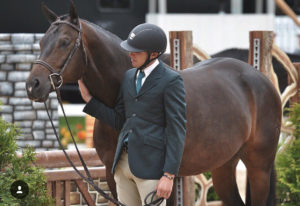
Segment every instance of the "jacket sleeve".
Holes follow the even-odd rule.
[[[113,108],[106,106],[105,104],[93,97],[86,105],[82,111],[100,120],[109,125],[116,130],[121,130],[123,125],[125,121],[125,116],[124,103],[123,98],[122,87],[121,87],[117,98],[116,101],[115,107]]]
[[[163,171],[166,172],[177,175],[180,165],[182,157],[183,152],[186,133],[186,112],[185,91],[183,81],[181,77],[182,76],[178,76],[170,82],[165,91],[164,96],[164,102],[166,122],[165,134],[166,140],[166,151],[165,162],[164,166]]]

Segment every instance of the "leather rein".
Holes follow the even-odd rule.
[[[87,64],[87,56],[85,48],[82,39],[82,30],[80,20],[79,23],[79,28],[75,25],[67,21],[62,20],[59,19],[50,25],[66,24],[77,31],[78,31],[78,35],[74,45],[68,56],[65,61],[61,69],[57,72],[50,64],[43,60],[39,59],[33,62],[33,64],[37,64],[41,65],[45,68],[50,71],[49,79],[51,83],[52,89],[56,92],[58,101],[63,113],[64,118],[66,122],[68,129],[71,135],[72,140],[74,144],[80,160],[87,176],[87,177],[82,174],[77,168],[72,161],[66,152],[59,138],[49,111],[47,105],[45,100],[44,102],[45,108],[52,127],[57,140],[60,146],[61,147],[66,158],[70,164],[79,176],[92,186],[98,192],[106,199],[114,203],[115,205],[126,206],[126,205],[111,197],[107,194],[95,184],[85,163],[80,153],[70,128],[65,112],[62,102],[59,89],[63,83],[63,79],[62,74],[65,69],[71,60],[77,49],[82,45],[85,61],[86,66]],[[164,198],[159,198],[155,200],[154,199],[156,191],[151,191],[146,197],[144,201],[145,205],[143,206],[153,206],[155,205],[159,206],[163,202]],[[58,78],[58,81],[54,81],[53,78],[54,77]],[[150,203],[146,203],[148,198],[150,198]]]

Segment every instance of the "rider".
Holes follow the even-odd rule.
[[[169,198],[172,190],[174,177],[178,174],[180,164],[183,152],[186,130],[185,131],[186,115],[185,91],[183,81],[180,75],[168,67],[157,59],[161,55],[165,52],[167,41],[166,36],[162,29],[155,25],[146,23],[137,26],[131,31],[127,39],[120,44],[123,49],[129,52],[133,68],[126,72],[117,98],[115,107],[111,108],[92,96],[81,80],[79,80],[80,91],[83,98],[87,103],[84,109],[85,112],[108,124],[117,130],[121,130],[119,137],[112,170],[117,186],[118,198],[120,202],[130,206],[135,206],[142,205],[143,201],[147,195],[154,190],[157,190],[157,197]],[[162,203],[165,205],[166,201]]]

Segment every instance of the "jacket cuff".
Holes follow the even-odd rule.
[[[99,104],[100,102],[93,97],[92,97],[88,103],[87,103],[83,109],[83,113],[84,112],[92,116],[93,116],[94,112],[98,110],[96,109],[99,108]]]
[[[168,172],[166,173],[174,174],[176,177],[178,175],[179,167],[174,166],[166,164],[165,165],[163,169],[163,172]]]

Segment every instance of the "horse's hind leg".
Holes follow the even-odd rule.
[[[243,160],[247,168],[247,174],[250,186],[250,193],[251,205],[254,206],[265,206],[267,205],[267,201],[270,189],[270,179],[272,167],[272,164],[273,160],[267,161],[268,160],[262,161],[263,157],[258,155],[255,151],[255,153],[251,154],[247,160]],[[246,205],[250,206],[249,201]]]
[[[270,179],[270,189],[266,206],[276,206],[276,175],[274,165],[272,168]],[[249,180],[247,177],[247,183],[246,200],[246,206],[251,206],[251,196]]]
[[[224,203],[227,206],[243,206],[245,205],[242,200],[239,193],[236,181],[236,166],[238,162],[239,158],[235,157],[222,166],[212,171],[212,176],[214,188],[218,195]]]
[[[249,181],[250,187],[251,206],[261,206],[272,205],[275,199],[275,185],[271,181],[271,176],[273,169],[274,162],[280,130],[280,124],[275,122],[273,117],[272,121],[267,121],[266,116],[265,117],[265,121],[261,121],[259,127],[257,126],[255,134],[250,137],[248,141],[245,145],[243,149],[241,158],[245,165],[247,169],[247,176]],[[246,205],[250,205],[248,202]]]

